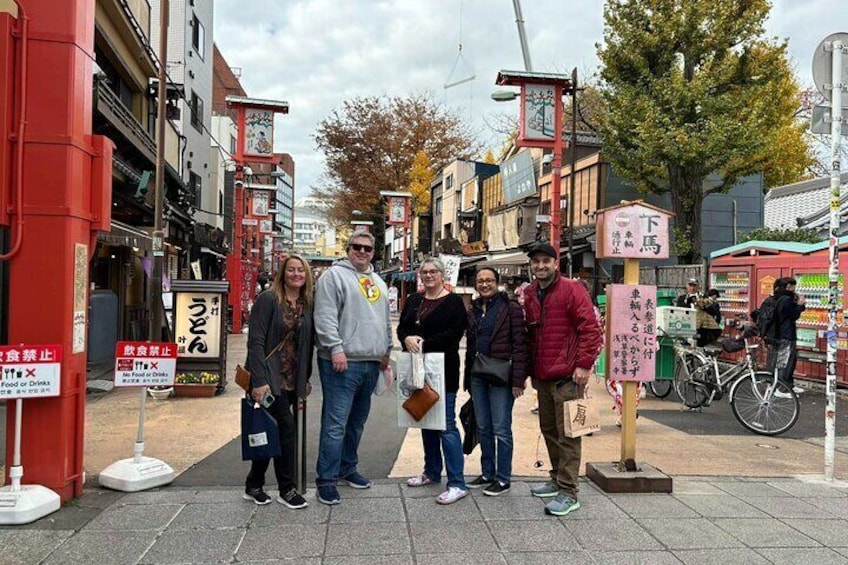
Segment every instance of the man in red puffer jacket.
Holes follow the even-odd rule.
[[[602,344],[602,334],[589,293],[580,281],[565,278],[559,274],[555,249],[543,242],[529,251],[530,266],[536,280],[526,289],[524,307],[528,333],[529,366],[533,384],[538,393],[540,426],[551,462],[551,481],[530,490],[535,497],[553,499],[544,507],[547,514],[562,516],[581,507],[577,497],[582,438],[569,438],[564,435],[563,402],[581,397]]]

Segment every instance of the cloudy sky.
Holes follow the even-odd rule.
[[[277,119],[276,150],[291,153],[296,161],[297,197],[306,196],[319,181],[323,160],[312,139],[318,123],[349,98],[370,95],[402,95],[425,90],[473,124],[483,141],[496,148],[498,138],[487,125],[487,117],[517,108],[517,103],[497,104],[490,99],[498,69],[523,69],[523,62],[511,0],[215,0],[214,39],[231,67],[242,68],[241,82],[249,96],[289,101],[291,114]],[[597,70],[595,43],[602,39],[602,0],[524,0],[521,4],[534,70],[567,73],[576,66],[582,75]],[[848,0],[774,0],[767,34],[786,39],[801,82],[812,85],[810,69],[813,51],[825,36],[848,29]],[[476,80],[444,90],[444,84],[473,76]],[[462,44],[462,60],[458,59],[460,40]]]

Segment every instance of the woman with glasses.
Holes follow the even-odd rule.
[[[481,452],[481,475],[469,483],[470,488],[484,487],[483,494],[490,496],[497,496],[509,490],[511,481],[512,459],[513,454],[512,413],[514,401],[524,393],[526,378],[526,341],[523,310],[519,304],[510,300],[507,294],[498,290],[499,275],[493,268],[483,267],[477,271],[475,278],[476,289],[479,296],[472,302],[472,307],[468,314],[469,327],[467,333],[465,368],[465,386],[471,392]],[[475,373],[475,361],[479,354],[493,359],[511,362],[510,383],[497,382],[483,374]]]
[[[424,469],[422,474],[407,480],[409,486],[418,487],[441,481],[443,454],[447,475],[447,489],[436,498],[438,504],[451,504],[468,495],[464,477],[464,463],[461,438],[455,420],[456,395],[459,388],[459,344],[467,325],[466,309],[461,297],[445,289],[445,267],[439,259],[429,257],[420,266],[419,273],[424,289],[423,293],[415,293],[409,296],[401,314],[397,332],[404,351],[415,353],[444,352],[445,384],[444,396],[446,415],[446,431],[422,429],[424,452]]]

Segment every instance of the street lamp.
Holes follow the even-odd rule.
[[[409,265],[409,250],[408,239],[410,235],[411,209],[411,204],[413,196],[412,192],[390,191],[380,191],[380,195],[385,198],[388,204],[388,213],[386,224],[393,226],[402,226],[403,230],[403,244],[402,267],[401,272],[405,273]],[[402,309],[405,305],[406,291],[406,285],[402,283],[401,290],[400,305]]]

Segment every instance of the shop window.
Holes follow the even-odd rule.
[[[203,122],[204,108],[202,99],[193,90],[191,93],[191,125],[200,132],[203,133]]]
[[[189,172],[189,184],[193,199],[193,206],[198,209],[202,209],[202,184],[201,177],[197,174],[193,172]]]

